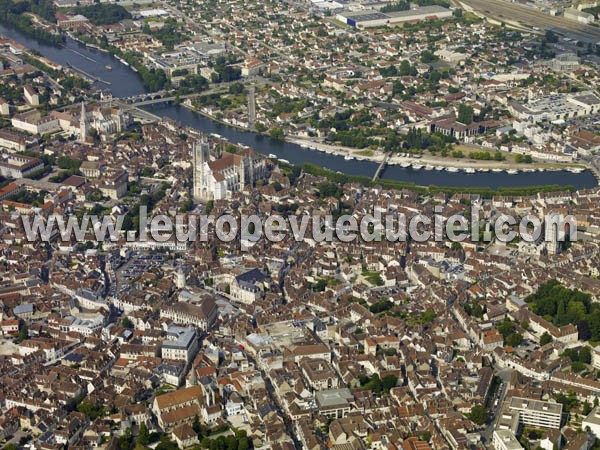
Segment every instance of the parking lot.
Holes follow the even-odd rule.
[[[155,268],[161,267],[165,260],[165,255],[159,254],[133,253],[131,258],[117,270],[118,283],[121,289],[122,290],[128,286],[131,282],[139,277],[144,273]]]
[[[11,337],[4,337],[0,339],[0,356],[4,356],[13,354],[13,353],[17,352],[17,345],[13,342],[13,338]]]

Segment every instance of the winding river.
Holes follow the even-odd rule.
[[[352,175],[360,175],[373,176],[377,168],[377,163],[366,161],[346,160],[342,157],[304,148],[289,142],[278,142],[252,132],[243,131],[217,123],[183,107],[162,104],[149,108],[154,114],[171,118],[206,133],[216,133],[235,143],[241,143],[252,147],[264,154],[274,154],[295,164],[307,162]],[[86,47],[72,40],[67,40],[66,45],[61,48],[42,44],[16,31],[0,25],[0,33],[15,40],[28,48],[34,48],[47,58],[61,65],[69,65],[104,81],[95,83],[99,88],[109,90],[116,97],[124,97],[144,93],[144,89],[137,74],[108,53]],[[566,171],[520,173],[511,175],[504,172],[474,173],[416,170],[395,165],[386,167],[381,178],[413,182],[419,185],[428,185],[470,187],[488,187],[492,188],[546,185],[554,184],[571,185],[579,189],[595,187],[598,183],[592,173],[587,170],[579,174]]]

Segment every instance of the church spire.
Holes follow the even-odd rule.
[[[85,106],[85,104],[82,100],[81,105],[80,126],[80,140],[81,142],[85,142],[87,138],[87,124]]]

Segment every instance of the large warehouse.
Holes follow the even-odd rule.
[[[392,26],[406,22],[415,22],[425,20],[432,20],[448,18],[452,16],[452,11],[446,8],[433,5],[435,6],[427,6],[409,10],[384,13],[375,10],[371,10],[358,13],[351,11],[342,12],[337,15],[337,19],[353,27],[360,28],[387,26]]]
[[[525,104],[521,104],[514,102],[509,102],[509,111],[516,117],[522,120],[527,120],[531,122],[548,121],[565,120],[572,118],[600,113],[600,97],[592,91],[583,91],[576,93],[562,93],[546,95],[532,100]]]

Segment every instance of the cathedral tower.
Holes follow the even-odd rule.
[[[82,100],[81,104],[80,123],[80,140],[81,142],[85,142],[87,138],[88,129],[88,125],[85,108],[85,104]]]
[[[209,149],[209,145],[207,140],[204,138],[199,142],[195,142],[193,146],[193,168],[192,166],[193,174],[193,197],[195,201],[207,200],[207,164],[210,160]]]

